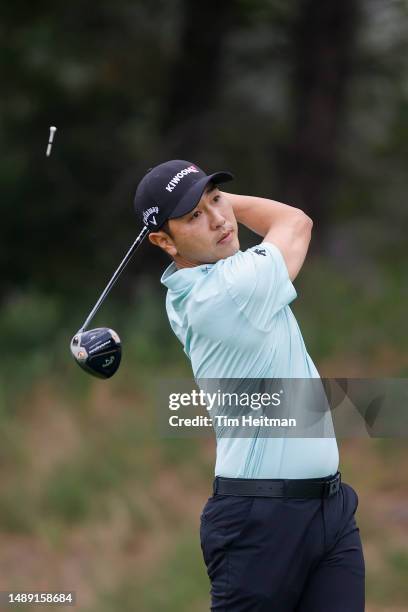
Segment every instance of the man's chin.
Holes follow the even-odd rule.
[[[239,243],[238,241],[234,241],[234,242],[230,244],[226,244],[215,257],[213,262],[210,263],[215,263],[220,260],[225,259],[234,255],[239,251],[240,247]]]
[[[225,259],[234,255],[239,251],[240,247],[238,238],[236,238],[232,241],[224,245],[217,245],[217,248],[210,254],[199,256],[183,256],[179,255],[174,259],[178,268],[190,267],[194,267],[207,264],[214,264],[223,259]]]

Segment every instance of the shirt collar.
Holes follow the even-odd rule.
[[[175,291],[181,290],[194,284],[196,280],[203,277],[215,264],[204,264],[190,268],[184,268],[178,269],[174,261],[165,270],[160,280],[162,284],[166,286],[169,289]]]

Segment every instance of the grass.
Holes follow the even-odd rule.
[[[317,362],[334,355],[343,354],[357,355],[370,364],[374,355],[384,347],[391,347],[393,351],[402,354],[406,351],[406,339],[401,332],[405,325],[405,302],[401,297],[402,286],[406,286],[402,271],[390,274],[380,266],[376,269],[374,285],[371,275],[360,277],[355,270],[345,269],[336,270],[330,263],[315,259],[310,261],[299,277],[297,285],[299,301],[293,301],[293,309],[298,319],[301,329],[305,331],[305,339],[309,352]],[[406,371],[407,364],[397,364],[395,375],[403,375],[401,371]]]
[[[114,590],[100,593],[94,606],[85,612],[132,612],[136,609],[154,612],[192,612],[206,609],[209,592],[210,584],[200,557],[201,551],[197,542],[197,534],[184,531],[176,534],[175,543],[162,557],[159,564],[155,568],[154,574],[149,576],[141,576],[136,573],[126,578]]]
[[[406,606],[408,599],[408,585],[407,581],[408,565],[408,555],[405,549],[390,549],[386,546],[383,551],[383,566],[381,571],[368,571],[367,582],[367,590],[372,600],[387,607],[391,602],[396,605]]]

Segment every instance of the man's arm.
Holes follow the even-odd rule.
[[[273,243],[279,248],[285,261],[291,281],[295,279],[299,272],[305,259],[311,238],[312,220],[304,212],[297,208],[271,200],[259,197],[238,195],[221,192],[231,202],[237,221],[264,238],[264,241]]]

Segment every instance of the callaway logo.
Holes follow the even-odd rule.
[[[254,252],[259,255],[266,256],[266,252],[265,249],[261,249],[258,248],[254,249]]]
[[[175,188],[183,177],[190,173],[194,172],[195,173],[199,173],[199,170],[193,165],[190,166],[184,169],[179,172],[170,180],[165,189],[169,192],[171,193]]]
[[[149,217],[154,213],[158,214],[159,210],[159,206],[155,206],[147,209],[148,210],[143,211],[143,219],[145,226],[149,223],[154,224],[152,225],[157,225],[157,221],[154,215],[150,220]]]
[[[113,355],[109,358],[105,358],[105,362],[102,365],[103,369],[104,368],[108,367],[114,362],[115,358]]]

